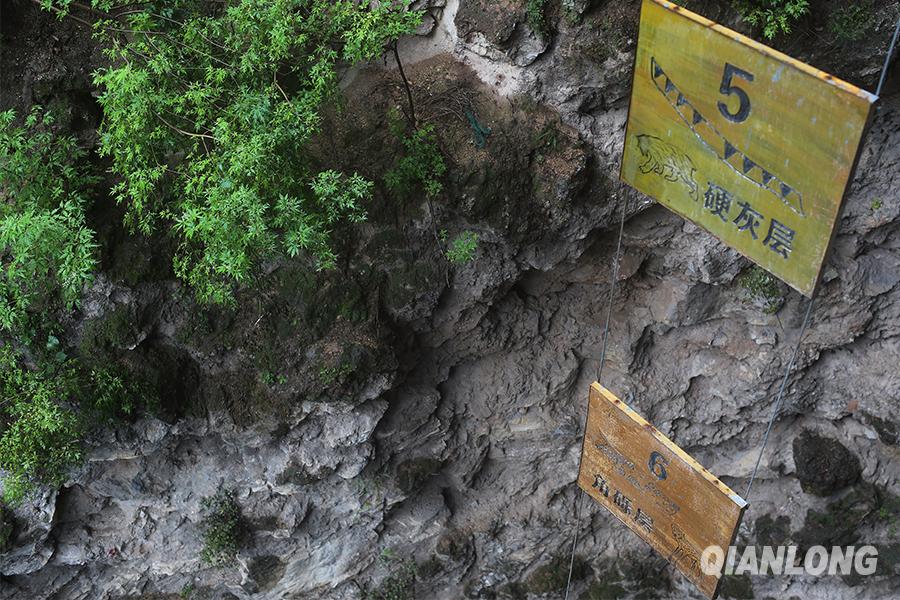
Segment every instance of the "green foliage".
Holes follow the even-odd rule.
[[[748,292],[754,299],[763,301],[766,305],[766,312],[773,313],[777,311],[781,304],[782,298],[781,289],[777,279],[761,267],[754,265],[741,274],[738,279],[738,284]]]
[[[321,384],[325,386],[329,386],[351,374],[355,370],[352,364],[347,361],[336,366],[324,366],[320,368],[318,375]]]
[[[875,198],[870,202],[870,207],[873,212],[879,210],[883,205],[883,201],[879,198]]]
[[[792,24],[809,12],[809,0],[734,0],[734,4],[744,20],[757,27],[761,28],[764,37],[771,40],[780,33],[790,33]]]
[[[547,34],[547,24],[545,14],[547,0],[527,0],[526,5],[526,19],[528,23],[535,32],[542,34]]]
[[[414,600],[414,586],[418,570],[416,563],[412,561],[396,562],[394,572],[379,585],[376,589],[368,591],[364,596],[365,600]],[[393,552],[386,548],[382,553],[382,560],[389,562],[395,561]]]
[[[8,345],[0,348],[0,471],[4,471],[3,484],[3,498],[10,503],[17,503],[42,485],[58,486],[66,480],[71,469],[79,464],[84,454],[83,439],[89,429],[102,421],[133,414],[135,398],[140,396],[109,366],[89,371],[81,370],[75,361],[57,356],[32,370],[25,368]]]
[[[96,180],[88,175],[83,165],[85,155],[73,137],[58,135],[52,130],[53,118],[39,107],[34,107],[21,126],[14,126],[15,114],[12,110],[0,113],[0,249],[4,252],[0,274],[0,328],[20,337],[29,338],[35,325],[30,314],[48,314],[58,301],[70,309],[76,305],[84,285],[90,281],[94,266],[95,235],[85,224],[86,188]]]
[[[554,123],[549,123],[542,128],[542,129],[532,140],[532,146],[537,150],[545,150],[551,152],[556,151],[559,145],[560,139],[560,133]]]
[[[287,383],[288,379],[286,375],[282,374],[277,374],[267,369],[261,371],[260,376],[262,382],[268,386],[283,385]]]
[[[118,418],[132,415],[135,410],[135,398],[141,396],[133,387],[128,385],[122,375],[109,367],[99,367],[92,370],[89,374],[87,395],[90,400],[90,408],[97,412],[100,416],[108,421],[112,421]]]
[[[474,255],[478,245],[478,234],[471,231],[465,231],[459,235],[450,242],[446,251],[447,258],[451,263],[459,265],[466,264],[474,259]],[[442,229],[441,234],[442,241],[446,241],[447,237],[447,232]]]
[[[214,496],[205,498],[201,502],[201,506],[207,513],[201,524],[203,531],[203,546],[201,552],[201,560],[213,566],[225,566],[233,561],[241,545],[244,532],[244,524],[240,508],[236,501],[232,490],[220,489]]]
[[[402,195],[408,195],[417,184],[421,185],[428,198],[437,196],[443,189],[440,179],[446,171],[446,166],[442,155],[438,146],[433,126],[429,124],[422,127],[408,136],[402,136],[401,140],[406,152],[385,176],[385,182],[392,191]]]
[[[561,3],[564,15],[566,19],[571,25],[575,25],[581,22],[581,13],[575,0],[562,0]]]
[[[829,15],[828,26],[831,33],[841,42],[849,42],[858,41],[864,37],[872,21],[873,16],[870,2],[863,2],[842,7],[835,10]]]
[[[336,99],[339,68],[379,56],[387,42],[416,27],[422,14],[408,10],[409,1],[301,0],[229,0],[213,3],[203,0],[175,0],[161,5],[92,0],[94,8],[120,15],[98,21],[96,33],[104,41],[110,65],[94,74],[105,116],[100,131],[100,153],[111,158],[113,171],[120,177],[112,195],[127,207],[126,225],[147,234],[162,226],[173,229],[180,242],[174,261],[175,274],[195,288],[200,301],[221,304],[233,303],[234,287],[250,283],[260,262],[277,255],[308,255],[317,268],[333,267],[336,258],[331,243],[331,231],[340,223],[361,221],[373,185],[358,174],[349,175],[319,167],[310,151],[311,140],[320,130],[322,108]],[[61,13],[68,11],[68,0],[45,0],[44,4]]]
[[[887,526],[887,533],[890,538],[896,537],[898,528],[898,523],[900,523],[900,498],[891,494],[887,494],[884,500],[884,504],[879,509],[877,513],[877,518]]]
[[[81,437],[84,429],[75,412],[67,406],[77,388],[77,375],[69,364],[52,369],[30,372],[21,366],[7,345],[0,349],[0,442],[0,470],[5,471],[3,499],[10,503],[17,503],[41,484],[57,486],[64,482],[71,467],[82,459]]]

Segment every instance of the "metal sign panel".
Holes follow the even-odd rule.
[[[620,179],[708,231],[802,293],[811,297],[816,287],[875,96],[666,1],[643,0],[634,79]]]
[[[701,572],[700,558],[705,548],[714,544],[726,550],[731,545],[747,505],[744,500],[598,382],[590,387],[589,407],[578,482],[580,487],[668,560],[709,598],[716,598],[720,577]]]

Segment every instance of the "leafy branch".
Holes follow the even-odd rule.
[[[146,235],[164,226],[180,239],[173,262],[176,274],[194,288],[201,302],[232,304],[236,287],[250,283],[261,263],[280,255],[305,257],[316,270],[335,265],[330,233],[337,224],[364,219],[363,207],[371,195],[371,183],[355,173],[342,174],[318,163],[310,147],[321,126],[321,111],[338,95],[338,73],[343,67],[375,58],[418,24],[422,14],[409,9],[409,0],[364,2],[352,0],[223,0],[177,0],[163,5],[119,3],[109,0],[93,0],[89,6],[66,0],[40,0],[41,5],[61,16],[88,13],[111,65],[94,73],[104,111],[99,152],[111,159],[113,172],[119,177],[112,194],[126,209],[126,225]]]

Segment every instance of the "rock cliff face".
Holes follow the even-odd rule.
[[[444,195],[435,202],[379,196],[343,270],[315,281],[292,264],[271,264],[260,290],[245,293],[236,312],[200,311],[152,256],[153,240],[107,240],[103,271],[65,336],[74,348],[107,354],[143,371],[160,391],[162,410],[97,438],[87,464],[59,492],[48,492],[14,511],[11,547],[0,556],[0,599],[45,598],[561,598],[572,535],[578,527],[574,598],[697,598],[685,580],[605,511],[586,500],[576,523],[576,472],[588,387],[597,377],[620,210],[627,213],[603,382],[739,493],[745,490],[807,303],[781,284],[761,295],[741,284],[750,264],[709,235],[617,183],[640,2],[550,1],[543,26],[528,24],[525,1],[432,0],[420,36],[400,43],[423,117],[435,123],[450,167]],[[892,78],[871,127],[780,418],[776,422],[737,544],[874,544],[880,549],[878,573],[871,577],[737,577],[728,579],[722,595],[735,598],[890,598],[900,586],[900,460],[900,110]],[[96,122],[83,69],[94,60],[84,32],[16,3],[4,3],[3,106],[56,100],[71,108],[72,127],[89,138]],[[331,116],[327,133],[339,147],[321,151],[376,177],[388,110],[402,98],[391,62],[346,74],[347,108]],[[806,61],[872,89],[900,4],[874,1],[868,37],[848,45],[824,38],[824,16],[814,16],[781,46]],[[236,565],[217,569],[201,563],[201,501],[223,487],[233,490],[247,527]],[[435,240],[436,228],[477,231],[480,241],[474,262],[449,268]],[[737,16],[722,3],[692,1],[688,6],[738,28]],[[483,147],[473,138],[473,121],[491,130]]]

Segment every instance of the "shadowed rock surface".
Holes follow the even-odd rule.
[[[303,264],[270,264],[257,291],[245,291],[235,311],[200,310],[156,255],[157,242],[108,233],[103,242],[103,270],[65,334],[72,347],[116,360],[143,374],[160,395],[161,411],[95,438],[87,464],[57,493],[48,492],[15,510],[9,549],[0,556],[0,599],[297,598],[357,599],[560,598],[565,587],[572,530],[581,528],[573,587],[577,598],[700,598],[675,570],[604,510],[585,499],[577,524],[575,479],[588,386],[597,376],[620,209],[628,210],[603,383],[740,494],[745,490],[808,302],[779,283],[777,298],[757,297],[739,283],[751,264],[699,229],[617,183],[640,2],[548,2],[545,32],[528,25],[524,1],[430,0],[433,27],[400,45],[423,119],[434,121],[449,167],[445,193],[430,206],[423,197],[393,198],[380,191],[339,272],[312,279]],[[900,317],[900,115],[895,68],[865,143],[814,312],[736,544],[874,544],[880,549],[879,572],[873,577],[743,577],[726,580],[723,598],[893,598],[900,587],[900,449]],[[27,3],[3,1],[0,108],[55,101],[72,108],[70,127],[89,140],[99,119],[85,74],[97,60],[87,31],[40,13]],[[378,180],[391,159],[383,150],[388,109],[404,101],[392,60],[346,74],[346,111],[330,115],[320,152]],[[827,9],[815,13],[777,47],[872,90],[900,4],[874,1],[869,35],[852,46],[823,38]],[[202,501],[224,487],[233,490],[249,532],[233,566],[213,569],[200,561]],[[474,262],[449,266],[435,241],[434,222],[453,233],[470,229],[480,236]],[[689,7],[737,28],[745,28],[727,3],[687,2]],[[466,111],[492,130],[481,149]],[[112,209],[95,216],[100,231],[117,217]]]

